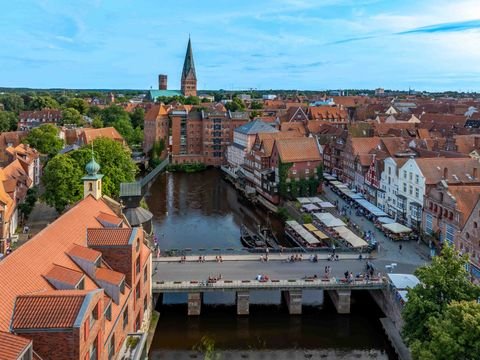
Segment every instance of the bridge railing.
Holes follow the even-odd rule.
[[[359,288],[364,289],[368,288],[377,289],[386,286],[387,282],[385,278],[373,278],[369,280],[361,279],[357,279],[350,281],[345,281],[344,279],[330,278],[311,278],[307,279],[296,279],[280,280],[272,279],[267,281],[255,280],[228,280],[206,281],[191,280],[189,281],[153,281],[153,289],[161,292],[166,291],[199,290],[223,290],[230,289],[234,290],[245,289],[268,289],[291,288],[320,288],[324,289],[333,288],[337,289],[340,288],[350,289]]]
[[[143,187],[148,184],[169,164],[169,158],[167,155],[167,158],[163,160],[160,164],[143,178],[140,181],[141,187]]]

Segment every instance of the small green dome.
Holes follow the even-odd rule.
[[[96,175],[100,169],[100,165],[92,158],[92,160],[86,165],[85,169],[88,175]]]

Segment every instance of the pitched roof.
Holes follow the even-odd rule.
[[[351,137],[350,139],[352,146],[353,153],[354,155],[361,154],[366,154],[368,153],[379,146],[381,139],[382,138],[376,137]]]
[[[479,182],[479,178],[473,179],[473,169],[477,167],[477,172],[480,173],[480,165],[478,160],[467,158],[419,158],[414,160],[417,164],[426,180],[426,184],[436,184],[441,180],[445,180],[450,184],[462,182]],[[444,179],[444,174],[446,168],[447,170],[447,178]]]
[[[104,128],[95,129],[93,128],[83,129],[83,132],[85,143],[88,144],[98,138],[103,137],[109,138],[113,140],[123,141],[124,140],[121,134],[113,127],[106,127]]]
[[[90,262],[95,262],[102,255],[99,251],[86,247],[78,245],[73,245],[73,246],[67,253],[68,255],[89,261]]]
[[[348,119],[348,115],[347,111],[338,107],[326,106],[315,106],[307,108],[311,119],[316,120],[334,120],[343,122]]]
[[[258,120],[251,121],[237,128],[233,131],[243,134],[247,135],[251,135],[259,133],[274,133],[278,132],[278,130],[274,128],[271,124],[263,122],[262,120],[256,119]]]
[[[145,113],[144,120],[147,121],[154,121],[163,116],[168,116],[168,111],[166,107],[162,104],[155,104]]]
[[[17,360],[24,352],[27,348],[32,342],[32,340],[24,338],[23,337],[6,332],[0,331],[0,352],[2,360]]]
[[[49,281],[54,280],[67,284],[74,286],[80,282],[84,275],[83,272],[77,271],[70,268],[54,264],[52,268],[49,272],[44,275]]]
[[[307,161],[317,161],[321,160],[321,156],[316,140],[313,138],[295,138],[291,139],[284,139],[275,141],[275,145],[273,145],[277,148],[281,161],[285,163]]]
[[[63,291],[49,291],[37,294],[21,295],[16,298],[14,310],[12,318],[11,327],[15,331],[22,329],[48,329],[69,328],[74,327],[77,318],[87,295],[90,292],[86,290],[65,290]]]
[[[136,234],[136,230],[129,228],[107,228],[103,229],[93,228],[87,228],[87,242],[88,246],[125,246],[131,243],[132,236]]]
[[[189,76],[194,77],[192,78],[196,79],[196,75],[194,62],[192,48],[191,43],[191,39],[189,38],[187,49],[185,57],[184,62],[182,73],[182,79],[186,79]]]
[[[121,225],[123,221],[123,219],[115,215],[112,215],[104,212],[100,212],[98,216],[96,217],[97,219],[103,226],[108,227],[113,227],[111,226],[117,227]]]
[[[72,251],[79,250],[74,245],[86,245],[85,228],[98,226],[97,216],[100,211],[115,214],[102,199],[97,200],[90,195],[78,203],[60,217],[45,228],[30,240],[21,246],[0,262],[0,312],[0,330],[7,330],[13,308],[15,296],[53,288],[43,275],[50,271],[52,264],[69,267],[75,270],[81,270],[67,254]]]
[[[461,227],[465,224],[478,201],[480,196],[480,186],[471,185],[473,186],[455,186],[453,185],[448,187],[447,191],[455,198],[458,210],[463,214]]]
[[[125,275],[119,272],[106,268],[97,268],[95,273],[95,277],[96,279],[105,281],[111,284],[118,285],[124,278],[125,280]]]

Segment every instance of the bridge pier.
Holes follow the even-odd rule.
[[[349,314],[350,312],[351,294],[351,290],[328,290],[327,292],[329,295],[337,311],[337,313],[342,314]]]
[[[201,312],[202,298],[202,293],[200,292],[196,292],[192,293],[188,293],[188,316],[199,316]]]
[[[237,290],[236,295],[237,315],[249,315],[249,311],[250,295],[249,291],[238,291]]]
[[[282,292],[290,315],[301,315],[302,313],[302,290],[290,290],[288,291],[284,291]]]

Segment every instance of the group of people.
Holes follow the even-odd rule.
[[[205,256],[199,256],[198,261],[199,262],[203,263],[204,262],[206,261]]]
[[[219,276],[209,276],[207,282],[208,283],[213,283],[222,279],[222,275],[220,274],[217,275]]]
[[[216,262],[223,262],[223,261],[221,254],[220,256],[216,256],[215,258]]]
[[[296,255],[291,255],[291,256],[287,258],[287,262],[293,262],[302,261],[303,259],[303,258],[302,254],[294,254]]]
[[[339,255],[337,254],[332,254],[326,259],[329,261],[339,261]]]
[[[331,272],[331,268],[328,264],[326,267],[325,265],[325,277],[328,278],[330,277]]]

